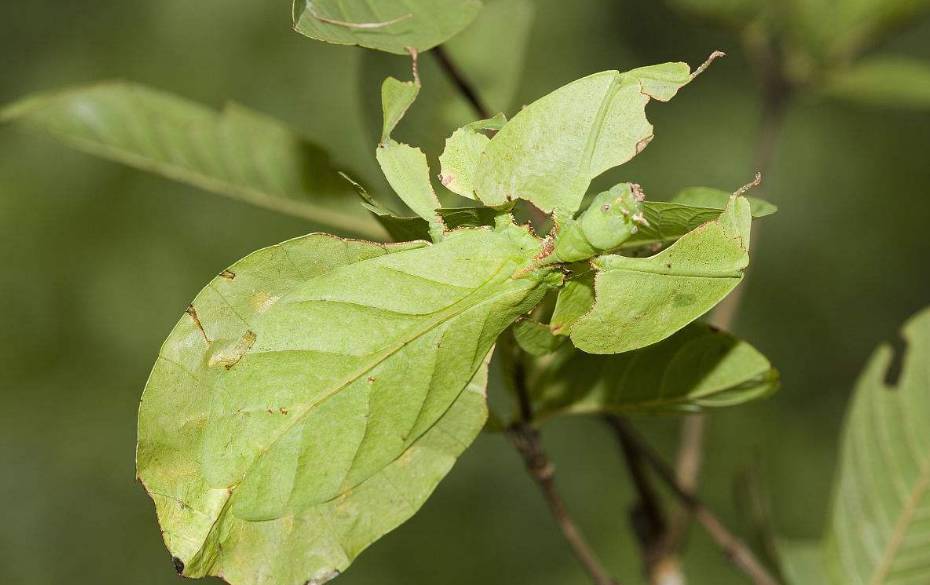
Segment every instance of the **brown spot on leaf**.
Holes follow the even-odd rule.
[[[653,139],[655,135],[649,135],[636,143],[635,150],[636,154],[640,154],[645,148]]]
[[[219,275],[220,277],[228,280],[232,280],[236,278],[236,274],[230,270],[227,269],[222,271]]]
[[[195,325],[198,329],[207,344],[210,344],[210,340],[207,335],[201,321],[200,320],[197,312],[192,303],[187,308],[185,312],[190,316]]]
[[[260,314],[266,312],[274,303],[278,301],[280,297],[272,295],[266,291],[259,291],[250,298],[250,304],[254,311]]]
[[[250,330],[244,334],[232,348],[227,348],[223,351],[217,353],[210,358],[209,363],[210,366],[222,365],[228,370],[237,364],[253,345],[257,338],[256,334]]]

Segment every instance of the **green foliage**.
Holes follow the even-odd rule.
[[[307,580],[322,582],[343,570],[364,547],[414,513],[484,422],[483,395],[468,384],[484,363],[497,335],[521,314],[533,307],[558,277],[535,271],[514,277],[534,255],[539,244],[515,226],[496,233],[481,229],[458,230],[437,245],[410,244],[394,248],[314,234],[257,252],[222,272],[196,299],[163,346],[139,407],[138,474],[155,500],[167,545],[189,576],[222,575],[236,583],[304,584]]]
[[[612,356],[595,356],[566,347],[560,349],[549,363],[543,364],[531,379],[535,411],[542,420],[561,414],[579,413],[685,412],[710,407],[731,406],[767,395],[778,387],[778,375],[766,358],[750,345],[726,333],[701,324],[692,324],[664,341],[642,349]]]
[[[618,353],[635,349],[660,341],[699,317],[714,306],[740,282],[749,260],[748,252],[751,217],[748,200],[734,196],[718,220],[707,223],[687,234],[665,250],[649,258],[633,258],[616,255],[602,256],[595,261],[595,303],[591,309],[571,326],[571,339],[578,348],[589,353]]]
[[[267,208],[311,220],[316,223],[366,236],[377,237],[381,233],[378,227],[357,212],[347,184],[339,176],[327,153],[320,147],[305,140],[277,121],[235,104],[229,105],[220,113],[186,100],[132,83],[112,82],[28,97],[5,108],[0,113],[0,121],[13,122],[42,131],[80,150]]]
[[[440,182],[451,191],[467,198],[474,199],[474,181],[481,154],[487,146],[491,139],[483,131],[498,131],[506,124],[506,119],[502,113],[487,120],[476,121],[456,130],[446,141],[445,148],[439,159],[441,165]]]
[[[583,355],[564,343],[568,329],[578,349],[613,354],[659,342],[700,316],[737,283],[748,260],[750,205],[745,197],[732,196],[724,210],[651,259],[598,255],[621,245],[645,222],[639,185],[622,184],[594,198],[590,207],[575,219],[568,213],[587,187],[570,176],[549,178],[558,192],[581,189],[552,234],[543,238],[516,224],[506,207],[442,208],[432,186],[428,160],[421,150],[394,141],[390,135],[420,92],[416,69],[411,83],[389,79],[382,85],[383,137],[375,154],[389,184],[418,217],[396,217],[352,181],[364,204],[396,239],[433,239],[392,246],[312,235],[259,251],[226,270],[200,294],[165,343],[145,391],[139,417],[138,473],[155,501],[168,546],[186,576],[221,575],[237,583],[320,583],[343,571],[365,547],[414,513],[485,421],[483,391],[488,355],[499,334],[512,325],[517,344],[532,356],[554,353],[553,388],[563,386],[571,355]],[[663,384],[604,394],[604,409],[674,410],[735,403],[765,394],[775,386],[770,364],[749,346],[700,328],[655,348],[651,363],[685,368]],[[642,111],[649,94],[667,100],[689,75],[686,65],[673,64],[585,78],[606,79],[605,96],[585,104],[604,119],[591,129],[592,111],[556,101],[547,109],[570,129],[589,125],[589,149],[595,155],[630,138],[621,122],[632,120],[652,136]],[[510,133],[502,117],[470,124],[454,133],[442,158],[444,182],[462,189],[503,166],[489,155],[525,135],[526,121]],[[571,318],[571,325],[548,325],[526,318],[550,290],[562,287],[566,273],[585,272],[584,261],[592,261],[597,271],[596,301],[590,290],[559,296],[553,319]],[[548,412],[594,409],[578,389],[544,405]],[[515,176],[526,176],[539,165],[533,160],[513,167]],[[574,277],[564,290],[576,290],[586,279]],[[637,92],[631,101],[616,97],[629,89]],[[493,139],[479,131],[501,128]],[[615,329],[613,334],[597,331],[598,324]]]
[[[668,101],[677,90],[691,80],[690,68],[685,63],[669,63],[625,72],[604,71],[571,83],[534,102],[522,110],[493,137],[482,152],[474,180],[474,197],[491,207],[503,206],[519,198],[525,199],[544,211],[570,215],[577,211],[592,179],[609,169],[628,161],[644,149],[653,136],[653,128],[645,118],[645,106],[652,99]]]
[[[893,32],[930,12],[930,0],[709,0],[673,0],[672,5],[683,11],[718,21],[741,32],[749,54],[769,84],[766,91],[779,93],[778,100],[793,91],[817,93],[872,105],[925,109],[930,101],[930,63],[904,57],[866,57],[861,61],[863,53],[884,40]]]
[[[903,328],[904,353],[897,356],[889,345],[880,346],[869,361],[858,382],[845,424],[839,473],[835,486],[831,514],[826,536],[820,544],[790,543],[782,549],[785,567],[793,585],[822,584],[857,584],[882,585],[926,583],[930,578],[930,556],[926,541],[930,521],[930,399],[930,310],[925,310],[912,318]]]
[[[404,0],[344,2],[340,0],[293,0],[294,27],[300,33],[315,39],[338,44],[360,46],[403,55],[410,48],[419,51],[426,50],[444,42],[460,32],[474,20],[482,6],[481,0]]]
[[[870,105],[930,110],[930,63],[910,58],[890,56],[877,56],[865,59],[833,75],[823,89],[827,95]]]

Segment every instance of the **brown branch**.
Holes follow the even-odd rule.
[[[442,45],[434,47],[431,52],[436,58],[440,66],[443,70],[450,80],[479,117],[483,119],[490,118],[492,115],[490,110],[482,100],[473,86],[465,77],[461,71],[445,50]]]
[[[669,582],[665,579],[669,569],[668,556],[666,552],[666,543],[667,525],[660,498],[653,487],[642,455],[625,434],[617,432],[617,438],[629,472],[638,495],[637,502],[631,506],[629,513],[630,521],[640,546],[644,572],[650,583],[656,585]],[[612,427],[616,424],[616,417],[605,416],[604,420]]]
[[[651,446],[647,444],[623,418],[614,416],[611,420],[611,425],[623,442],[630,443],[693,516],[705,529],[714,542],[721,548],[725,555],[734,565],[751,578],[755,585],[779,585],[777,581],[744,543],[726,528],[716,515],[707,508],[692,491],[685,489],[678,480],[674,471]]]
[[[542,446],[539,431],[532,426],[533,411],[528,391],[523,363],[514,344],[501,339],[500,348],[511,368],[513,388],[517,396],[520,420],[509,427],[507,433],[513,445],[523,458],[527,471],[539,488],[552,514],[572,552],[587,572],[595,585],[620,585],[606,570],[580,531],[576,523],[568,511],[563,499],[555,486],[554,477],[555,468]]]
[[[523,458],[528,472],[536,483],[544,497],[552,515],[575,556],[596,585],[620,585],[609,574],[603,566],[578,528],[575,522],[567,510],[566,506],[554,483],[554,467],[542,447],[538,431],[529,424],[521,422],[509,428],[508,433],[511,441]]]

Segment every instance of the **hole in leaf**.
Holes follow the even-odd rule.
[[[908,350],[908,341],[899,335],[894,337],[891,341],[892,353],[892,358],[885,372],[884,383],[890,390],[896,390],[897,386],[903,367],[903,362]]]

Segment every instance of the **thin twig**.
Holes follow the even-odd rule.
[[[640,545],[643,560],[644,572],[651,583],[655,585],[667,582],[665,578],[666,570],[665,538],[667,531],[666,521],[660,498],[654,489],[641,454],[633,443],[623,434],[617,433],[618,441],[638,496],[637,502],[630,508],[630,521]],[[605,421],[613,427],[616,418],[605,416]]]
[[[554,483],[554,467],[542,448],[538,431],[530,425],[522,422],[510,427],[508,434],[513,444],[523,457],[527,470],[538,486],[544,497],[552,515],[575,556],[590,576],[593,583],[597,585],[619,585],[605,569],[577,527]]]
[[[447,53],[442,45],[432,48],[431,54],[434,54],[440,66],[478,116],[483,119],[490,118],[492,115],[490,110],[482,100],[474,88]]]
[[[507,433],[513,445],[523,458],[527,471],[539,488],[549,508],[573,554],[585,569],[595,585],[619,585],[606,570],[580,531],[576,523],[568,511],[563,499],[555,486],[554,477],[555,468],[542,446],[538,430],[532,426],[532,407],[525,381],[525,372],[520,359],[514,359],[514,354],[519,350],[510,343],[500,343],[500,350],[511,353],[506,358],[512,361],[513,386],[519,403],[520,420],[509,428]]]
[[[623,441],[633,445],[643,458],[703,527],[732,563],[752,579],[756,585],[779,585],[777,581],[744,543],[726,528],[716,515],[711,512],[692,492],[684,488],[678,480],[674,471],[651,446],[647,444],[623,418],[612,416],[611,425]]]

